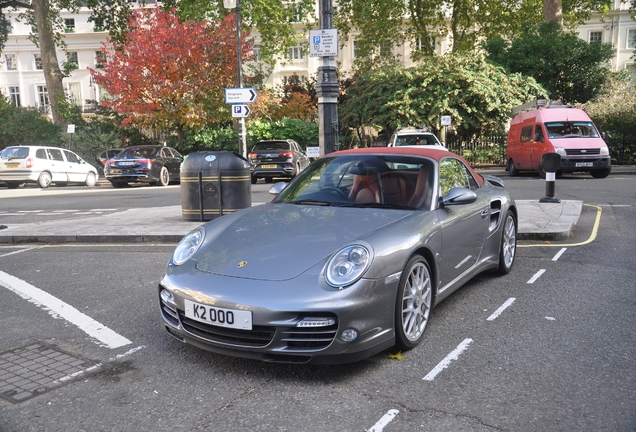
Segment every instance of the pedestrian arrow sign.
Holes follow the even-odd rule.
[[[250,109],[248,105],[240,104],[234,104],[236,105],[232,105],[232,117],[235,118],[243,118],[248,117],[249,114],[251,110]]]
[[[256,99],[258,95],[254,88],[225,88],[225,102],[229,104],[234,104],[253,103]]]

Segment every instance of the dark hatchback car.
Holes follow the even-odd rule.
[[[292,179],[310,164],[310,160],[301,149],[298,143],[290,139],[283,140],[267,140],[256,143],[249,155],[251,163],[251,181],[254,185],[259,178],[264,178],[267,183],[271,183],[274,178],[283,178]]]
[[[123,150],[113,158],[107,161],[104,167],[104,177],[116,188],[123,187],[132,182],[139,182],[165,186],[172,182],[180,182],[180,166],[184,159],[182,155],[174,149],[169,147],[156,145],[145,145],[129,147]]]

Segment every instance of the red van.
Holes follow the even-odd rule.
[[[532,107],[528,106],[520,107],[521,112],[513,118],[508,135],[507,145],[506,168],[512,177],[518,175],[520,171],[538,171],[542,178],[546,176],[540,165],[542,155],[546,153],[556,153],[561,155],[561,168],[556,174],[579,172],[589,172],[594,178],[605,178],[611,173],[611,160],[608,148],[593,122],[583,110],[549,102],[540,107],[535,103]]]

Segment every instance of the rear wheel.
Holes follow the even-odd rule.
[[[168,170],[165,166],[161,169],[159,182],[158,184],[162,186],[166,186],[169,184],[170,180],[170,175]]]
[[[20,183],[12,182],[5,182],[7,188],[10,189],[14,189],[18,188],[18,187]]]
[[[96,177],[95,173],[91,173],[93,172],[89,173],[88,173],[85,181],[85,185],[88,187],[92,187],[95,186],[96,182]]]
[[[538,170],[539,176],[543,179],[547,178],[546,177],[546,173],[541,164],[539,164]]]
[[[408,262],[404,269],[400,280],[397,297],[395,314],[396,346],[400,349],[406,350],[411,349],[418,345],[422,338],[427,325],[432,307],[432,285],[430,269],[426,260],[421,255],[414,255]]]
[[[121,188],[127,186],[127,183],[122,181],[111,180],[111,184],[113,188]]]
[[[508,170],[511,177],[514,177],[519,175],[519,170],[515,168],[514,163],[512,159],[511,158],[508,162]]]
[[[502,231],[502,235],[499,254],[499,265],[497,269],[497,272],[502,275],[508,274],[511,270],[515,260],[516,252],[517,226],[516,220],[514,214],[509,210],[506,215]]]
[[[251,176],[251,184],[255,184],[257,183],[258,179],[257,177]]]
[[[42,188],[47,188],[50,186],[52,178],[51,177],[50,173],[46,172],[42,172],[39,177],[38,180],[38,185]]]
[[[271,177],[265,177],[265,182],[267,183],[271,183],[273,182],[273,178]]]

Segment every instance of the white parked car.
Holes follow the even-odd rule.
[[[397,131],[391,137],[387,145],[388,147],[409,146],[429,146],[440,149],[445,149],[444,145],[439,140],[436,135],[426,129],[405,128]]]
[[[23,183],[36,183],[42,188],[46,188],[52,183],[58,186],[65,186],[69,183],[82,183],[88,186],[94,186],[98,178],[98,173],[96,168],[86,162],[74,152],[64,149],[55,147],[33,146],[12,146],[4,149],[0,154],[0,181],[4,182],[9,189],[16,188]]]

